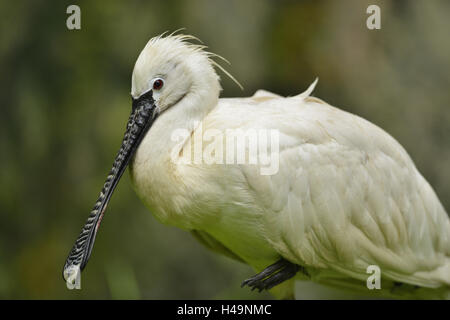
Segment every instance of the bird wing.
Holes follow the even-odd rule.
[[[263,101],[267,99],[276,98],[280,98],[281,96],[271,92],[265,90],[259,89],[261,90],[256,91],[254,95],[251,98],[255,101]]]
[[[450,224],[448,216],[431,187],[416,169],[411,159],[399,143],[388,134],[373,124],[359,117],[333,107],[318,99],[309,97],[309,93],[290,98],[277,98],[261,101],[253,99],[221,99],[218,107],[205,123],[215,129],[238,128],[244,130],[254,128],[275,130],[279,133],[278,170],[274,175],[261,175],[261,165],[239,165],[243,178],[253,196],[254,202],[264,213],[264,235],[269,243],[286,259],[315,270],[328,270],[357,279],[367,279],[366,267],[370,265],[378,265],[385,276],[394,280],[427,287],[437,287],[443,284],[450,285]],[[317,272],[318,277],[327,273]]]

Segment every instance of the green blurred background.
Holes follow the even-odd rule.
[[[158,223],[140,202],[131,188],[128,173],[124,176],[111,201],[88,266],[82,277],[82,291],[67,291],[61,275],[63,263],[94,203],[118,149],[130,110],[130,79],[135,60],[150,37],[185,26],[187,33],[197,36],[214,52],[228,59],[233,64],[226,68],[246,87],[243,92],[222,73],[223,97],[252,95],[257,89],[262,88],[284,95],[295,95],[306,89],[317,75],[320,79],[314,94],[337,107],[357,114],[379,125],[396,138],[409,152],[419,169],[434,187],[444,206],[450,209],[450,41],[450,1],[268,1],[219,1],[194,0],[190,1],[0,1],[0,298],[24,299],[175,298],[209,299],[272,298],[267,294],[260,294],[238,287],[241,281],[254,273],[251,268],[207,251],[186,232]],[[75,3],[81,7],[81,31],[69,31],[66,27],[66,6]],[[366,29],[366,8],[371,3],[381,7],[382,30]],[[309,289],[303,297],[320,297],[320,290]]]

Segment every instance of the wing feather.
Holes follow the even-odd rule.
[[[448,216],[431,187],[417,170],[409,156],[399,143],[383,130],[361,118],[333,107],[321,101],[299,96],[291,98],[275,98],[260,101],[240,99],[238,105],[231,99],[224,100],[218,110],[220,121],[232,114],[235,128],[271,128],[279,131],[279,171],[271,176],[260,176],[254,165],[240,165],[250,189],[255,190],[255,202],[263,206],[267,240],[283,257],[313,269],[331,270],[354,278],[367,279],[366,269],[369,264],[379,265],[384,273],[392,279],[422,286],[435,287],[445,284],[450,286],[450,275],[444,272],[450,264],[450,224]],[[231,125],[231,121],[221,123],[210,118],[213,129]],[[249,119],[248,115],[253,109],[254,118]]]

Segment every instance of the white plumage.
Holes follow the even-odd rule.
[[[418,171],[402,146],[382,129],[359,117],[333,107],[321,100],[310,96],[315,83],[302,95],[286,98],[261,90],[252,97],[219,99],[220,84],[209,55],[202,47],[187,43],[189,36],[167,36],[152,39],[139,56],[133,73],[132,94],[135,99],[149,90],[153,79],[164,78],[164,88],[153,95],[160,114],[140,145],[131,164],[131,177],[137,194],[160,221],[191,231],[210,248],[240,259],[260,271],[281,257],[306,269],[312,281],[366,291],[367,265],[379,265],[382,275],[382,290],[386,295],[410,297],[445,297],[450,287],[450,220],[431,187]],[[227,136],[227,129],[270,129],[279,131],[279,171],[273,175],[260,175],[259,164],[183,164],[172,160],[171,154],[177,143],[171,134],[182,127],[190,132],[183,147],[197,144],[199,124],[203,131],[214,128]],[[286,281],[276,290],[280,297],[292,295],[293,281]],[[296,279],[307,279],[300,272]],[[398,283],[411,284],[402,287]]]

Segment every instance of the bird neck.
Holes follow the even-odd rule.
[[[188,94],[178,103],[162,113],[155,122],[144,140],[148,140],[148,144],[156,144],[155,152],[166,157],[170,155],[172,148],[180,144],[180,137],[184,135],[188,138],[200,124],[209,112],[216,107],[218,100],[218,90],[211,90],[195,91]],[[145,149],[146,141],[143,141]]]
[[[138,195],[151,210],[159,220],[165,223],[177,222],[183,223],[176,218],[181,212],[174,212],[172,208],[171,199],[180,199],[186,192],[185,188],[188,184],[178,171],[177,162],[173,161],[172,154],[183,143],[180,138],[185,137],[186,141],[190,138],[197,126],[199,126],[204,118],[218,104],[218,91],[211,92],[207,94],[191,93],[185,96],[180,102],[163,112],[155,121],[138,148],[130,166],[130,172],[133,186]],[[184,206],[180,204],[179,211]]]

